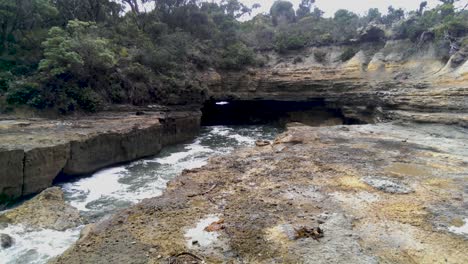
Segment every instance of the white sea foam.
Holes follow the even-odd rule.
[[[185,234],[185,238],[187,239],[187,244],[188,248],[192,248],[197,246],[206,247],[210,245],[216,241],[219,235],[217,232],[208,232],[204,229],[213,223],[221,220],[216,215],[210,215],[205,218],[199,221],[194,228],[188,229]]]
[[[213,156],[227,154],[239,146],[253,145],[256,139],[274,136],[274,130],[269,134],[259,128],[251,127],[245,128],[235,127],[215,126],[203,129],[201,135],[191,143],[167,148],[158,156],[134,162],[130,164],[102,170],[89,177],[59,185],[64,189],[66,199],[70,204],[86,214],[95,215],[99,218],[118,209],[140,201],[144,199],[161,195],[166,187],[167,182],[179,174],[185,169],[191,169],[200,167],[206,164],[208,159]],[[0,232],[11,235],[17,241],[12,248],[0,252],[0,263],[46,263],[50,258],[60,254],[78,239],[80,228],[69,230],[62,232],[50,230],[27,230],[22,226],[10,226]],[[198,240],[201,246],[209,244],[216,240],[216,235],[203,231],[204,227],[218,220],[213,216],[203,220],[191,231],[186,234]]]
[[[104,197],[113,197],[120,198],[123,190],[125,190],[125,185],[119,183],[119,179],[121,178],[123,173],[127,171],[124,167],[117,167],[113,168],[107,169],[95,173],[92,177],[80,179],[79,181],[65,184],[62,187],[67,194],[72,194],[69,196],[70,204],[81,211],[85,211],[90,210],[85,206],[93,201],[97,200]]]
[[[464,224],[462,226],[458,227],[453,226],[449,227],[449,231],[450,231],[457,234],[464,235],[468,235],[468,218],[465,218],[464,220]]]
[[[41,264],[46,262],[51,258],[61,254],[73,243],[78,239],[81,227],[64,231],[58,231],[46,229],[31,231],[21,225],[11,225],[0,231],[2,233],[9,234],[14,240],[14,244],[11,248],[0,250],[0,262],[7,264],[21,264],[25,263],[36,264]]]

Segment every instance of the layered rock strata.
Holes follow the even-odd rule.
[[[52,185],[53,180],[61,173],[68,175],[78,175],[91,173],[104,167],[119,163],[126,162],[156,154],[165,146],[191,139],[199,132],[201,112],[195,111],[171,111],[169,112],[147,112],[143,115],[137,115],[133,113],[111,112],[102,113],[94,116],[56,120],[46,119],[4,120],[0,121],[0,194],[11,198],[15,198],[39,192]]]
[[[279,56],[274,53],[266,54],[270,62],[264,67],[241,72],[218,73],[213,71],[206,73],[205,80],[208,84],[211,97],[217,100],[268,100],[301,101],[324,100],[330,108],[340,109],[346,117],[353,118],[369,123],[379,122],[385,120],[407,120],[421,122],[452,124],[468,126],[468,61],[464,56],[459,64],[451,63],[456,54],[447,63],[438,57],[438,49],[429,43],[419,47],[408,41],[389,41],[384,44],[369,44],[354,47],[356,54],[348,61],[342,62],[340,57],[351,47],[330,47],[312,48],[293,54]],[[317,54],[323,55],[319,61]]]

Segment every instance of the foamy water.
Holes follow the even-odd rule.
[[[466,218],[464,219],[464,223],[463,225],[458,227],[454,226],[449,227],[449,231],[450,231],[457,234],[462,235],[468,236],[468,218]]]
[[[137,161],[126,165],[114,167],[102,170],[88,177],[81,178],[74,181],[58,184],[64,191],[66,200],[73,206],[79,209],[83,215],[87,217],[93,222],[147,198],[155,197],[161,195],[169,181],[186,169],[198,168],[206,164],[208,159],[213,156],[227,154],[237,148],[252,145],[258,139],[272,139],[279,132],[277,128],[265,126],[228,127],[224,126],[203,127],[201,134],[190,143],[177,145],[165,148],[160,154],[154,157]],[[78,239],[81,227],[62,232],[50,230],[28,230],[27,227],[11,225],[4,229],[0,229],[0,233],[10,234],[15,240],[14,247],[4,250],[0,250],[0,263],[16,264],[31,263],[46,263],[49,259],[62,253]]]
[[[10,235],[14,240],[14,246],[8,249],[2,250],[0,248],[0,263],[10,264],[23,263],[39,264],[46,263],[51,258],[61,254],[72,244],[79,238],[79,234],[82,227],[71,229],[64,231],[56,231],[47,229],[35,230],[28,230],[28,228],[21,225],[11,225],[0,231],[3,233]]]
[[[186,239],[188,249],[195,248],[199,246],[202,247],[206,247],[210,245],[216,241],[219,235],[217,232],[207,232],[205,229],[211,224],[220,220],[219,216],[210,215],[203,219],[200,220],[195,227],[187,230],[184,236]]]

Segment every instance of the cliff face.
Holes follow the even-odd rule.
[[[195,136],[199,131],[201,115],[199,111],[172,111],[168,113],[158,112],[148,112],[144,115],[138,116],[128,113],[104,113],[90,117],[71,118],[59,120],[42,119],[14,120],[6,120],[0,121],[0,186],[0,194],[13,198],[36,193],[49,187],[58,174],[62,172],[68,175],[77,175],[90,173],[107,166],[118,163],[131,161],[158,153],[162,147],[189,139]]]
[[[389,41],[385,45],[377,44],[361,45],[352,58],[342,63],[340,57],[350,49],[349,47],[334,47],[312,48],[294,55],[280,56],[274,53],[266,54],[270,59],[267,67],[241,72],[217,73],[213,71],[205,74],[205,80],[209,84],[210,96],[215,99],[270,100],[305,101],[315,99],[324,99],[330,107],[339,108],[346,116],[368,122],[377,122],[383,120],[408,120],[463,125],[468,126],[468,63],[463,51],[456,54],[445,64],[437,55],[437,48],[428,43],[419,47],[409,42],[401,41]]]

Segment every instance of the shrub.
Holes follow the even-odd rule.
[[[221,56],[220,65],[221,68],[226,69],[240,70],[246,66],[255,64],[255,56],[254,52],[243,43],[238,42],[238,43],[231,45],[225,49]]]
[[[356,48],[349,47],[340,55],[339,59],[343,62],[345,62],[351,59],[355,56],[358,51]]]
[[[288,51],[294,50],[298,50],[302,49],[306,46],[308,41],[307,40],[304,36],[300,35],[296,35],[280,34],[276,39],[276,48],[280,53],[284,53]]]
[[[319,63],[323,63],[327,60],[326,59],[327,54],[325,52],[321,51],[316,51],[312,54],[314,55],[314,59]]]
[[[7,101],[9,104],[20,105],[28,105],[33,107],[42,109],[46,107],[47,103],[41,93],[41,90],[39,84],[34,82],[18,82],[14,84],[8,91],[7,96]]]
[[[13,80],[13,75],[9,72],[0,72],[0,95],[7,91],[11,81]]]
[[[88,87],[79,90],[79,92],[75,95],[76,101],[80,108],[86,111],[91,112],[96,112],[102,108],[103,103],[100,97],[95,91]]]
[[[293,64],[302,63],[304,61],[303,58],[298,56],[299,57],[295,57],[293,61]]]

